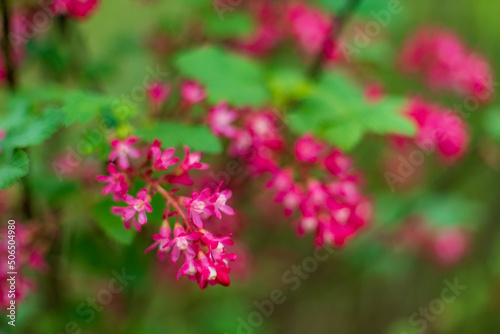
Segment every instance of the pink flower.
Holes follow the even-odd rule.
[[[338,150],[334,150],[328,155],[324,159],[323,164],[326,169],[334,176],[336,176],[340,178],[344,178],[348,173],[352,166],[352,162],[350,158]]]
[[[101,192],[105,195],[111,193],[114,195],[114,200],[117,201],[121,199],[123,195],[127,193],[129,185],[125,180],[123,174],[117,172],[116,166],[114,164],[110,163],[107,168],[109,175],[101,175],[96,177],[97,181],[102,182],[108,183]]]
[[[467,251],[469,246],[470,240],[469,235],[465,231],[458,229],[454,228],[449,230],[440,231],[437,235],[434,240],[433,250],[437,258],[442,264],[447,265],[453,265],[459,262],[463,258]]]
[[[109,160],[112,161],[117,160],[118,167],[123,170],[130,168],[130,163],[128,159],[129,157],[134,158],[138,158],[141,156],[141,152],[137,149],[132,147],[137,141],[137,137],[130,137],[122,141],[116,139],[111,142],[113,148],[109,156]]]
[[[149,102],[152,106],[154,110],[158,110],[162,105],[168,96],[169,96],[171,89],[170,85],[158,82],[150,85],[147,89],[148,96]]]
[[[156,241],[149,247],[145,250],[145,253],[147,253],[153,249],[157,247],[158,247],[158,257],[161,261],[162,260],[166,257],[167,254],[170,250],[170,248],[164,246],[171,240],[172,232],[171,228],[167,225],[169,224],[167,223],[160,228],[159,234],[154,234],[152,239]]]
[[[200,102],[204,100],[206,98],[206,94],[205,90],[198,82],[192,81],[186,81],[188,82],[184,82],[181,88],[181,94],[184,101],[189,105],[195,104]]]
[[[238,113],[232,110],[227,107],[227,103],[220,103],[212,108],[209,113],[209,117],[208,121],[213,132],[217,135],[223,135],[229,138],[233,138],[236,134],[236,129],[230,124],[238,118]]]
[[[179,157],[172,158],[175,153],[175,149],[171,148],[167,149],[162,153],[160,147],[159,147],[161,143],[156,140],[150,150],[151,156],[153,163],[154,168],[158,170],[167,170],[168,167],[173,165],[179,162]]]
[[[231,197],[232,193],[229,189],[224,189],[226,190],[219,191],[221,186],[223,182],[221,182],[217,188],[215,192],[211,197],[210,202],[213,207],[215,215],[218,219],[221,219],[221,211],[229,215],[234,215],[235,213],[234,209],[233,209],[226,204],[227,200]]]
[[[290,4],[287,10],[286,16],[289,23],[290,29],[292,34],[296,39],[301,47],[309,54],[316,54],[321,50],[327,37],[330,33],[331,29],[331,25],[329,17],[325,14],[309,5],[302,3],[296,2]]]
[[[167,248],[172,246],[171,260],[175,263],[178,260],[181,253],[185,253],[189,255],[194,256],[195,252],[195,248],[192,241],[200,238],[203,234],[199,232],[195,232],[190,234],[187,234],[183,227],[177,222],[174,229],[174,238],[162,246],[162,248]]]
[[[321,142],[314,140],[313,136],[309,134],[303,136],[296,141],[294,146],[295,152],[295,156],[298,161],[311,163],[315,163],[318,159],[323,149],[323,145]]]
[[[186,172],[190,170],[191,169],[197,169],[204,170],[209,168],[210,167],[208,164],[200,162],[201,158],[201,153],[197,152],[190,153],[190,150],[188,146],[184,147],[186,155],[183,162],[180,164],[180,168],[184,171]]]
[[[409,73],[422,74],[428,85],[435,90],[443,90],[454,91],[464,96],[474,96],[480,101],[487,101],[492,95],[494,90],[493,83],[493,72],[489,63],[486,59],[467,50],[464,44],[456,35],[451,32],[435,28],[430,29],[426,28],[417,32],[413,37],[409,38],[401,53],[400,62],[403,70]]]
[[[385,95],[384,87],[378,82],[373,82],[375,83],[371,83],[365,87],[364,92],[364,96],[367,101],[372,103],[376,103],[383,99]]]
[[[209,284],[213,285],[220,284],[226,286],[230,285],[230,280],[228,274],[230,270],[226,265],[215,263],[205,255],[202,251],[198,251],[198,262],[201,267],[201,276],[199,279],[199,284],[201,289],[203,289]]]
[[[186,252],[185,251],[184,256],[185,262],[177,272],[175,276],[178,280],[181,275],[189,278],[190,280],[195,281],[196,279],[196,274],[203,271],[202,267],[201,266],[195,259],[193,254]]]
[[[137,194],[137,199],[128,194],[124,195],[123,199],[129,206],[124,208],[116,207],[114,212],[121,212],[122,216],[125,221],[128,221],[132,218],[137,214],[138,222],[141,226],[147,223],[147,217],[146,212],[152,212],[152,208],[150,204],[149,205],[150,200],[147,193],[147,189],[141,189]]]
[[[195,225],[199,228],[203,228],[203,222],[201,219],[201,215],[205,214],[206,215],[211,215],[212,211],[210,207],[209,199],[211,190],[208,187],[199,193],[195,191],[192,194],[192,198],[183,198],[183,205],[188,208],[188,215],[192,218]]]
[[[84,19],[90,16],[97,8],[99,4],[99,0],[54,0],[51,5],[53,12],[57,14],[65,14],[67,13],[74,17],[78,19]]]

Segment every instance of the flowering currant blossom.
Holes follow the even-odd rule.
[[[194,81],[187,81],[182,85],[181,90],[181,94],[184,101],[187,105],[191,105],[196,104],[202,101],[206,98],[206,93],[204,88],[198,83]]]
[[[184,276],[193,281],[197,281],[201,289],[216,284],[229,285],[230,261],[236,260],[236,255],[227,252],[225,247],[234,245],[229,235],[217,237],[205,229],[205,220],[212,216],[221,219],[223,214],[234,215],[235,211],[226,203],[231,197],[231,191],[227,189],[221,190],[221,183],[214,192],[209,188],[193,192],[190,198],[175,195],[180,191],[187,191],[179,187],[173,187],[174,184],[193,185],[190,173],[194,170],[204,170],[209,168],[208,164],[201,162],[201,153],[191,152],[189,148],[185,147],[186,154],[182,162],[175,156],[175,148],[162,149],[160,141],[156,140],[139,149],[130,147],[134,144],[140,144],[136,138],[123,141],[112,141],[114,155],[109,159],[118,159],[118,163],[126,161],[128,163],[120,174],[112,163],[108,167],[109,176],[98,176],[97,180],[108,183],[102,192],[115,194],[117,200],[123,200],[128,206],[115,206],[111,208],[113,214],[121,216],[127,229],[133,226],[139,232],[148,220],[146,213],[152,212],[151,199],[155,196],[161,196],[165,201],[164,220],[158,234],[153,235],[153,244],[146,249],[146,253],[158,247],[158,258],[163,261],[169,253],[173,263],[182,262],[176,274],[177,279]],[[138,192],[136,197],[126,193],[129,186],[126,182],[133,182],[136,178],[147,184]],[[134,157],[141,158],[137,154],[144,153],[143,163],[132,165],[127,161],[132,149]],[[176,220],[172,237],[172,231],[168,221],[173,216]]]
[[[371,202],[360,193],[361,179],[352,169],[352,159],[336,149],[331,148],[311,135],[306,135],[296,140],[294,148],[295,164],[280,166],[284,140],[278,130],[276,117],[264,111],[251,111],[239,114],[239,118],[230,123],[235,128],[237,135],[232,137],[221,134],[232,141],[230,151],[234,155],[246,160],[250,167],[251,176],[267,175],[269,179],[266,186],[274,192],[274,200],[282,205],[286,216],[298,217],[294,221],[298,222],[297,231],[301,235],[307,232],[315,234],[314,240],[317,246],[328,245],[341,246],[371,219]],[[221,135],[220,131],[211,127],[215,134]],[[314,169],[314,174],[308,174]]]
[[[319,142],[315,141],[311,135],[305,135],[297,140],[295,144],[295,156],[298,161],[312,163],[316,162],[323,149],[323,145]]]
[[[403,70],[410,74],[422,74],[430,87],[436,90],[442,90],[453,91],[463,96],[469,96],[477,98],[481,102],[485,102],[490,99],[494,91],[493,72],[489,63],[485,58],[469,51],[461,40],[451,32],[437,28],[425,28],[418,31],[408,39],[401,52],[399,61]]]
[[[167,98],[170,93],[171,89],[170,85],[169,85],[162,83],[159,82],[151,84],[147,89],[147,92],[150,105],[152,106],[153,110],[157,111],[163,104]]]
[[[211,128],[214,133],[218,135],[223,135],[230,138],[234,137],[236,133],[236,129],[230,124],[236,120],[238,116],[236,111],[231,110],[227,107],[227,103],[220,103],[211,109],[209,113],[209,117],[208,121]]]
[[[141,152],[137,148],[132,147],[137,141],[137,137],[130,137],[122,141],[116,139],[111,142],[111,145],[113,148],[109,156],[109,160],[113,161],[117,160],[117,164],[120,169],[125,170],[130,167],[129,157],[134,158],[138,158],[141,156]]]
[[[163,247],[169,242],[170,242],[172,234],[172,230],[168,224],[168,222],[164,222],[163,226],[160,229],[159,234],[154,234],[152,239],[156,241],[149,247],[145,250],[145,253],[147,253],[153,249],[157,247],[158,247],[158,258],[161,260],[165,259],[165,258],[170,250],[170,248],[168,247]]]
[[[415,140],[416,144],[425,148],[433,147],[437,146],[438,152],[448,163],[461,157],[467,150],[469,139],[468,131],[465,123],[454,111],[448,110],[443,110],[436,106],[425,103],[418,99],[414,99],[410,104],[406,112],[409,117],[414,120],[417,125],[417,136]]]
[[[122,214],[122,218],[126,221],[131,220],[137,213],[137,220],[140,225],[143,225],[147,223],[147,217],[146,212],[152,212],[152,208],[150,204],[149,205],[150,200],[146,189],[141,189],[137,194],[137,199],[128,194],[124,195],[123,199],[129,206],[123,209]]]
[[[105,195],[111,193],[114,195],[114,200],[118,201],[127,193],[129,185],[125,180],[124,174],[117,172],[117,168],[114,164],[110,163],[107,168],[109,175],[102,175],[97,177],[97,181],[108,183],[103,189],[101,193]]]
[[[162,153],[160,147],[159,149],[160,142],[156,141],[153,145],[150,150],[152,157],[153,161],[153,167],[157,170],[167,170],[168,167],[176,164],[179,162],[179,158],[172,156],[176,153],[174,148],[170,148],[166,150]]]
[[[77,19],[84,19],[89,17],[97,8],[99,4],[100,0],[54,0],[51,6],[53,11],[58,14],[68,14]]]

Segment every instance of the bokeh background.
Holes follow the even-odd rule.
[[[227,222],[236,233],[236,250],[241,260],[234,268],[230,287],[216,286],[202,291],[192,282],[174,279],[175,269],[168,263],[158,261],[154,254],[144,255],[142,251],[150,245],[149,233],[139,234],[128,245],[113,241],[95,222],[96,216],[103,215],[98,206],[99,186],[94,183],[92,173],[83,183],[81,177],[59,179],[51,172],[49,162],[68,145],[75,145],[86,128],[78,125],[58,133],[43,146],[31,149],[32,169],[27,181],[54,226],[55,241],[46,254],[47,272],[33,277],[37,286],[19,307],[15,333],[64,333],[68,323],[76,323],[67,333],[171,333],[179,334],[264,333],[379,333],[386,334],[441,333],[500,333],[500,231],[498,227],[500,210],[500,120],[497,116],[498,97],[468,117],[472,139],[469,152],[461,162],[451,166],[429,159],[418,169],[415,182],[391,192],[384,175],[391,152],[385,140],[366,140],[352,152],[356,165],[365,175],[366,191],[375,201],[375,216],[372,222],[341,250],[336,250],[323,261],[292,291],[295,285],[283,279],[295,265],[299,266],[315,253],[310,238],[298,239],[279,209],[270,205],[271,197],[261,193],[263,181],[246,183],[248,197],[239,199],[238,222]],[[70,72],[69,85],[77,86],[79,82],[113,96],[125,95],[144,78],[146,68],[158,64],[175,80],[177,75],[168,52],[170,44],[189,46],[209,42],[224,43],[229,38],[250,33],[255,27],[245,1],[221,19],[209,0],[131,1],[105,0],[91,18],[78,24],[78,30],[71,33],[65,46],[54,32],[29,42],[25,62],[20,73],[24,86],[36,87]],[[441,104],[451,106],[462,103],[462,98],[432,92],[418,80],[401,74],[396,65],[396,57],[406,39],[419,27],[430,25],[451,29],[471,48],[489,59],[496,79],[500,72],[500,21],[500,2],[485,0],[423,0],[417,1],[401,0],[404,9],[361,54],[355,65],[357,70],[382,83],[388,92],[400,94],[416,93]],[[96,296],[114,276],[113,271],[123,270],[134,277],[92,320],[78,312],[79,305]],[[433,245],[415,246],[424,229],[438,232],[456,228],[465,231],[466,237],[451,235],[444,244],[460,254],[459,259],[451,264],[438,255]],[[384,1],[364,0],[343,33],[352,33],[354,25],[372,19],[370,11],[386,8]],[[285,302],[274,307],[270,315],[248,320],[259,309],[254,305],[268,299],[275,288],[283,291]],[[1,194],[5,212],[21,208],[20,186]],[[449,303],[441,303],[443,290],[456,281],[466,287]],[[97,155],[89,154],[81,172],[101,168]],[[345,5],[341,0],[322,0],[315,3],[333,11]],[[197,40],[186,40],[188,28],[203,31]],[[440,310],[423,317],[419,308],[429,308],[432,303]],[[260,324],[243,329],[241,320]],[[0,333],[11,331],[2,319]],[[0,101],[6,101],[8,91],[1,89]]]

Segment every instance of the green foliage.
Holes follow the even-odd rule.
[[[27,155],[24,151],[20,150],[16,150],[10,158],[6,158],[7,155],[3,153],[0,156],[0,189],[4,189],[8,187],[14,183],[18,179],[28,174],[29,170],[29,160]]]
[[[94,206],[93,211],[93,215],[95,219],[104,232],[112,239],[120,243],[127,244],[131,244],[136,234],[134,228],[125,229],[122,219],[111,212],[111,207],[117,204],[110,199],[106,199],[99,202]]]
[[[8,126],[3,128],[7,133],[5,140],[1,142],[2,149],[23,148],[38,145],[48,138],[57,130],[63,119],[63,115],[60,110],[50,109],[45,111],[43,115],[39,116],[29,114],[25,114],[25,117],[19,119],[19,122],[11,123],[12,126]],[[13,115],[13,117],[19,117],[19,115]]]
[[[208,16],[204,22],[207,33],[212,36],[218,38],[230,38],[241,37],[247,35],[252,32],[255,28],[255,23],[249,13],[243,12],[236,12],[226,15],[222,21],[217,15],[212,15]]]
[[[179,123],[169,122],[156,122],[154,125],[147,127],[137,129],[136,133],[144,139],[150,141],[157,139],[161,141],[165,147],[177,147],[186,145],[193,150],[216,154],[222,152],[222,146],[218,138],[212,134],[208,127],[200,125],[187,125]]]
[[[337,73],[324,76],[318,85],[306,99],[297,105],[289,115],[291,129],[298,134],[310,132],[345,150],[350,150],[356,146],[366,133],[385,134],[398,134],[412,136],[416,133],[414,125],[405,117],[401,114],[405,101],[402,97],[388,97],[375,104],[367,102],[361,89],[348,81],[343,75]]]
[[[500,144],[500,107],[496,106],[487,110],[484,115],[483,120],[483,124],[485,131],[492,139],[496,141],[496,143]]]
[[[237,106],[243,106],[247,105],[256,106],[264,105],[269,99],[269,94],[265,87],[264,73],[257,63],[247,58],[233,54],[218,47],[212,46],[200,47],[181,53],[176,59],[175,63],[177,67],[185,77],[199,80],[202,84],[206,86],[208,93],[208,100],[212,103],[217,103],[222,101],[226,101]]]

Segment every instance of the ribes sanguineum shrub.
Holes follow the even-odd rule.
[[[422,75],[431,89],[439,90],[452,91],[464,96],[474,97],[483,102],[488,101],[494,93],[493,80],[493,74],[490,64],[483,56],[468,50],[466,45],[452,32],[437,28],[423,28],[408,39],[403,47],[399,61],[404,72]]]
[[[229,235],[216,237],[205,228],[205,220],[211,216],[221,219],[223,215],[234,215],[235,211],[226,203],[232,196],[230,189],[222,189],[222,183],[215,189],[206,188],[200,191],[193,191],[191,196],[179,196],[178,192],[185,192],[186,188],[195,184],[189,173],[193,170],[205,170],[209,168],[208,164],[201,162],[201,153],[191,151],[186,146],[183,159],[176,157],[174,148],[163,149],[159,140],[152,143],[140,143],[136,137],[130,137],[123,140],[116,139],[111,142],[112,150],[109,156],[108,175],[97,176],[98,181],[107,183],[102,192],[104,194],[111,194],[114,200],[125,205],[113,207],[111,212],[122,217],[126,229],[133,227],[140,232],[148,220],[148,214],[156,209],[151,204],[151,199],[155,196],[162,196],[167,206],[163,213],[163,221],[158,234],[153,235],[154,242],[145,252],[158,248],[158,257],[164,260],[169,252],[171,261],[175,263],[181,260],[182,264],[175,277],[185,276],[198,283],[203,290],[207,285],[221,284],[226,286],[230,284],[229,273],[230,273],[229,262],[236,259],[236,255],[227,252],[226,247],[234,244]],[[133,180],[140,180],[147,185],[135,194],[131,194],[129,190]],[[169,223],[174,220],[173,227]]]
[[[287,217],[293,217],[299,235],[309,232],[314,233],[316,246],[331,245],[340,246],[360,228],[366,224],[371,216],[371,203],[360,191],[361,178],[352,168],[352,160],[342,152],[323,143],[310,134],[296,139],[291,153],[280,131],[282,126],[276,113],[269,111],[238,110],[230,107],[224,102],[213,107],[210,111],[208,119],[213,132],[218,135],[229,139],[229,153],[247,162],[252,176],[267,179],[266,188],[274,194],[275,201],[281,205]]]

